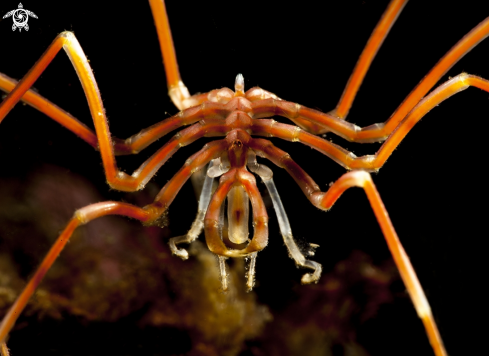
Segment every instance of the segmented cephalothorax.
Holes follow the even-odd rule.
[[[61,33],[38,62],[19,83],[4,75],[0,75],[0,88],[9,94],[0,107],[0,119],[4,118],[19,100],[34,106],[73,132],[100,151],[108,183],[112,188],[124,191],[139,191],[178,149],[203,137],[220,137],[189,158],[181,169],[163,188],[152,203],[142,208],[122,202],[106,202],[90,205],[77,211],[21,295],[4,318],[0,328],[0,340],[4,339],[40,281],[77,227],[99,217],[115,214],[131,217],[149,225],[162,223],[170,205],[183,185],[193,173],[202,169],[206,173],[200,198],[197,216],[188,234],[170,240],[170,249],[184,260],[189,254],[177,244],[192,242],[204,230],[208,247],[219,257],[223,290],[227,284],[225,262],[227,257],[250,257],[250,264],[247,279],[248,289],[253,287],[257,253],[266,246],[268,238],[268,215],[256,182],[255,174],[263,181],[270,195],[283,237],[291,256],[298,265],[312,270],[302,278],[303,283],[314,283],[320,278],[321,265],[308,259],[313,255],[315,244],[300,250],[295,241],[269,167],[256,161],[258,155],[285,169],[294,179],[314,206],[327,211],[344,191],[351,187],[360,187],[365,190],[418,313],[424,323],[430,340],[437,355],[446,355],[427,301],[411,265],[399,241],[368,172],[378,170],[409,131],[429,110],[452,95],[473,85],[489,92],[489,83],[481,78],[463,73],[451,79],[428,94],[439,79],[451,66],[489,33],[489,20],[483,21],[449,51],[411,93],[388,121],[363,128],[345,121],[356,93],[377,50],[406,2],[401,0],[392,1],[373,33],[335,110],[325,113],[283,100],[259,87],[245,91],[243,76],[236,76],[234,91],[226,88],[191,96],[180,79],[164,3],[157,0],[150,0],[163,54],[170,97],[181,112],[125,140],[116,139],[111,136],[96,82],[87,60],[75,36],[69,32]],[[95,127],[95,133],[68,114],[29,89],[61,48],[65,49],[77,72],[88,100]],[[324,154],[351,171],[343,175],[324,193],[310,176],[286,153],[263,137],[274,137],[305,144]],[[116,155],[137,153],[164,135],[185,125],[191,125],[177,133],[130,176],[119,170],[115,161]],[[376,154],[360,157],[320,137],[327,131],[353,142],[385,142]],[[270,118],[275,115],[291,119],[297,126],[277,122]],[[249,238],[248,226],[250,201],[252,209],[253,237]],[[214,179],[219,179],[217,190],[212,190]],[[222,230],[227,219],[227,230]],[[227,198],[227,213],[224,207]]]

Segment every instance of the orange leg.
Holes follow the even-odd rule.
[[[166,209],[171,203],[183,185],[190,177],[193,173],[201,169],[214,158],[220,157],[223,151],[227,149],[229,143],[225,140],[220,140],[211,142],[205,145],[204,148],[189,158],[184,165],[165,185],[156,196],[155,201],[156,202],[148,206],[149,209],[152,206],[161,209]]]
[[[343,119],[346,117],[361,84],[373,60],[389,31],[407,2],[407,0],[392,0],[378,24],[375,28],[364,49],[346,86],[342,96],[337,106],[331,113],[332,116]],[[190,97],[188,90],[181,80],[168,18],[164,2],[163,0],[150,0],[150,4],[158,35],[166,73],[169,94],[174,104],[181,110],[195,104],[188,100]],[[320,132],[322,127],[308,124],[303,118],[296,118],[298,125],[314,133]]]
[[[331,131],[331,129],[325,127],[326,123],[324,119],[320,120],[321,124],[319,124],[312,119],[298,116],[287,116],[282,114],[304,130],[314,134],[319,134]],[[274,106],[277,100],[282,101],[282,99],[270,92],[258,87],[253,87],[246,92],[245,97],[252,102],[261,101],[268,99]],[[354,127],[354,125],[342,120],[340,120],[328,114],[324,114],[331,122],[340,123],[347,127],[346,131],[348,132],[348,127]],[[254,106],[254,118],[265,117],[267,116],[262,112],[261,103],[256,103]]]
[[[0,342],[3,342],[30,298],[40,283],[46,273],[52,265],[70,238],[76,228],[89,222],[97,218],[109,215],[120,215],[134,218],[143,222],[147,221],[153,217],[151,213],[141,208],[129,204],[118,202],[111,202],[110,201],[90,205],[76,211],[73,218],[69,222],[64,230],[57,239],[25,288],[5,316],[0,325]]]
[[[225,88],[211,91],[210,93],[198,94],[191,96],[187,88],[182,81],[180,75],[172,36],[164,0],[149,0],[150,5],[158,36],[167,80],[168,93],[172,101],[177,108],[181,110],[200,104],[209,99],[214,95],[218,96],[228,90],[227,96],[231,90]],[[231,96],[235,94],[231,91]]]
[[[180,127],[194,123],[204,118],[225,118],[225,112],[219,104],[215,103],[207,103],[204,108],[198,107],[183,111],[174,116],[161,121],[124,140],[113,138],[114,150],[114,155],[134,154],[138,153],[145,148],[168,133]],[[45,114],[75,134],[93,147],[98,149],[98,142],[96,134],[77,119],[56,105],[32,90],[27,90],[21,100]],[[8,93],[12,91],[18,84],[17,81],[1,73],[0,74],[0,89]],[[214,90],[208,93],[200,94],[193,100],[197,103],[205,101],[209,96],[212,97],[221,94],[222,89],[218,90]],[[14,106],[13,102],[9,103]]]
[[[388,122],[375,124],[365,128],[362,128],[343,120],[340,120],[322,112],[302,106],[298,104],[277,99],[270,98],[261,102],[256,102],[252,103],[254,118],[267,117],[274,115],[282,116],[296,122],[298,118],[307,118],[312,124],[321,125],[328,128],[324,131],[330,131],[342,137],[351,141],[358,141],[357,139],[362,132],[376,130],[379,132],[388,127]],[[451,96],[472,86],[473,86],[489,92],[489,81],[473,75],[463,73],[444,83],[428,95],[422,100],[418,104],[408,115],[393,128],[388,128],[389,133],[385,136],[379,137],[371,141],[385,141],[394,130],[404,125],[408,118],[413,116],[413,111],[425,110],[424,115],[434,107]]]
[[[46,99],[33,90],[28,90],[22,98],[23,101],[50,117],[61,125],[74,133],[94,148],[98,147],[97,137],[93,131],[68,113]],[[0,90],[9,93],[17,86],[18,82],[15,80],[1,73],[0,74]],[[4,117],[0,117],[0,122],[2,121]],[[12,107],[16,104],[15,103],[11,103]],[[1,104],[1,107],[7,104]]]
[[[489,92],[489,81],[479,77],[467,74],[460,74],[441,85],[422,100],[418,104],[397,127],[375,154],[358,157],[343,148],[317,136],[306,132],[295,126],[279,123],[273,120],[253,120],[252,130],[253,134],[264,136],[275,136],[290,141],[303,143],[317,150],[331,158],[347,169],[362,169],[370,171],[376,171],[382,167],[391,154],[417,122],[433,108],[453,95],[471,86],[479,88]],[[296,104],[278,101],[269,101],[269,106],[265,105],[257,106],[258,116],[272,113],[288,117],[307,112],[311,117],[320,112],[310,109],[301,107]]]
[[[94,122],[98,143],[105,169],[107,179],[110,183],[125,179],[127,182],[130,178],[120,174],[116,166],[113,149],[113,145],[99,91],[94,77],[85,55],[74,35],[69,32],[63,32],[56,38],[39,60],[0,105],[0,120],[2,120],[33,84],[50,63],[61,48],[64,48],[73,65],[78,75],[87,98],[90,109]]]
[[[302,107],[297,104],[283,101],[275,96],[268,96],[269,107],[276,106],[274,114],[281,115],[282,111],[287,113],[282,114],[304,129],[314,134],[322,134],[330,131],[350,141],[357,142],[381,142],[387,139],[406,118],[415,107],[419,105],[423,98],[443,76],[454,65],[475,46],[489,36],[489,19],[488,17],[465,36],[453,47],[444,56],[411,92],[386,122],[378,123],[362,128],[342,120],[348,111],[354,98],[355,94],[365,75],[359,75],[360,59],[340,102],[335,110],[329,114]],[[256,114],[255,118],[269,116],[265,106],[261,107],[262,103],[256,102],[254,106]],[[361,55],[365,55],[370,43]],[[479,86],[469,83],[469,85]]]
[[[20,98],[25,102],[53,119],[74,133],[95,148],[99,146],[96,134],[71,115],[34,91],[28,90],[62,47],[66,50],[79,75],[90,105],[94,101],[100,99],[97,86],[90,68],[80,47],[73,34],[67,32],[59,35],[34,68],[28,74],[22,82],[22,88],[17,89],[15,94],[0,106],[0,123]],[[190,96],[187,89],[181,81],[167,15],[163,0],[151,0],[150,4],[155,22],[165,65],[169,94],[176,106],[181,110],[201,104],[205,101],[215,99],[219,103],[224,99],[230,99],[234,94],[231,90],[224,88],[205,93]],[[148,129],[144,130],[144,135],[138,134],[124,141],[117,138],[112,138],[115,154],[120,155],[136,153],[161,137],[162,126],[177,128],[174,123],[162,123],[152,126],[154,134]],[[15,89],[18,82],[0,72],[0,90],[8,93]],[[93,108],[105,116],[101,102]],[[85,86],[95,85],[91,93],[87,93]],[[179,116],[174,121],[187,125]],[[78,65],[73,61],[72,56],[79,61]],[[75,44],[70,44],[70,40],[74,40]]]
[[[330,115],[341,119],[345,119],[350,109],[361,84],[374,58],[391,28],[402,10],[406,4],[408,0],[392,0],[370,37],[359,59],[339,101],[335,109],[330,112]]]
[[[24,95],[50,63],[61,48],[64,48],[75,68],[85,93],[95,126],[95,130],[107,181],[112,188],[125,191],[141,190],[161,166],[179,147],[186,145],[204,135],[214,135],[218,132],[225,132],[221,125],[214,125],[223,122],[210,119],[204,124],[197,123],[191,128],[179,132],[164,146],[143,164],[130,176],[118,169],[116,164],[113,145],[105,112],[96,82],[86,57],[79,43],[71,32],[62,32],[53,42],[39,60],[0,105],[0,122]],[[195,122],[206,115],[217,118],[222,117],[218,103],[214,106],[210,105],[209,109],[193,108],[179,114],[175,117],[163,121],[129,139],[125,147],[126,151],[137,152],[168,132],[178,127]],[[73,131],[80,136],[88,133],[85,129],[76,119],[68,117],[59,118],[65,126],[72,126]],[[211,128],[213,124],[216,128]],[[94,141],[89,136],[89,140]]]
[[[358,90],[372,61],[391,27],[407,1],[397,1],[393,0],[389,5],[375,29],[361,55],[336,108],[329,113],[325,113],[301,107],[296,104],[284,102],[283,105],[294,105],[299,106],[294,115],[284,115],[306,131],[315,134],[322,134],[330,131],[350,141],[357,142],[383,142],[393,132],[409,113],[433,87],[449,69],[474,47],[489,36],[489,17],[483,21],[465,36],[454,46],[444,56],[410,93],[399,107],[385,123],[379,123],[363,128],[344,121],[349,111]],[[271,102],[279,101],[276,106],[280,106],[281,99],[271,93],[264,91],[258,95],[260,88],[252,88],[247,94],[251,101],[269,98]]]
[[[198,94],[191,96],[187,88],[182,81],[180,75],[172,36],[164,0],[149,0],[150,5],[154,20],[161,49],[166,76],[169,96],[176,107],[180,110],[182,110],[202,103],[215,93],[222,90],[215,90],[207,94]]]
[[[159,224],[160,220],[178,192],[192,173],[202,168],[210,161],[220,155],[227,146],[226,140],[219,140],[211,143],[207,145],[200,151],[189,158],[184,166],[163,188],[153,203],[141,208],[126,203],[118,202],[104,202],[90,205],[76,211],[73,217],[51,248],[38,269],[6,315],[0,325],[0,342],[3,342],[30,298],[35,291],[39,284],[62,250],[77,227],[87,223],[97,218],[109,215],[121,215],[137,219],[144,224]]]
[[[405,119],[408,114],[433,87],[442,77],[446,72],[450,69],[474,47],[489,36],[489,16],[473,29],[448,51],[431,70],[420,82],[406,98],[387,121],[382,129],[373,128],[372,130],[364,129],[363,133],[359,133],[357,140],[361,142],[371,140],[375,137],[386,137]]]
[[[408,0],[393,0],[388,7],[373,32],[365,48],[360,57],[341,98],[336,108],[332,113],[335,117],[344,119],[350,108],[357,92],[369,68],[371,63],[393,24],[402,10]],[[157,31],[164,63],[170,97],[175,105],[181,110],[194,104],[190,102],[190,95],[188,90],[181,80],[168,18],[165,5],[163,0],[149,0]],[[301,126],[310,126],[300,118],[296,120],[301,122]],[[319,127],[310,127],[311,131],[321,130]]]
[[[412,300],[418,316],[423,322],[429,340],[436,356],[448,356],[446,351],[431,310],[430,306],[412,265],[399,239],[377,190],[371,178],[370,174],[364,171],[353,171],[345,174],[336,181],[324,195],[320,204],[325,210],[331,208],[332,206],[345,190],[352,187],[360,187],[364,189],[368,199],[383,233],[390,251],[399,270],[401,277]]]
[[[373,60],[394,23],[407,2],[407,0],[393,0],[385,11],[381,19],[372,33],[352,73],[340,99],[335,109],[325,115],[329,121],[336,121],[333,119],[345,119],[351,107],[357,93]],[[311,122],[308,117],[295,116],[297,117],[289,117],[295,124],[308,132],[315,134],[321,134],[331,131],[331,127],[325,122]],[[261,100],[271,98],[281,100],[274,94],[266,91],[260,88],[252,88],[246,93],[246,97],[251,101]],[[345,123],[347,135],[343,138],[349,139],[356,132],[351,130],[355,125]],[[340,135],[345,134],[341,131]]]
[[[166,75],[169,94],[173,102],[180,111],[189,106],[184,106],[184,100],[190,98],[190,95],[188,90],[181,80],[172,37],[165,5],[163,0],[149,0],[160,44]]]
[[[279,167],[284,169],[289,173],[299,186],[306,196],[311,202],[314,205],[320,208],[318,205],[318,194],[322,194],[319,187],[309,175],[291,158],[289,154],[273,145],[273,143],[265,139],[251,139],[248,143],[249,147],[255,151],[258,155],[267,159]]]
[[[389,218],[386,210],[372,180],[370,174],[364,171],[355,171],[344,174],[340,179],[333,184],[328,191],[322,192],[314,181],[288,154],[274,146],[270,141],[262,139],[253,139],[247,144],[260,155],[268,159],[278,166],[286,169],[314,205],[323,210],[329,210],[345,190],[351,187],[360,187],[364,189],[385,237],[391,253],[398,268],[404,283],[412,300],[418,315],[422,320],[431,344],[437,356],[447,356],[446,352],[428,302],[414,270],[404,249],[401,244]]]
[[[63,32],[57,37],[35,65],[10,93],[0,106],[0,122],[23,96],[46,68],[60,49],[64,48],[76,70],[87,98],[88,103],[94,123],[98,144],[101,154],[107,180],[112,188],[124,191],[133,191],[142,189],[145,185],[170,156],[181,147],[190,143],[203,136],[224,134],[226,130],[223,123],[219,105],[206,105],[209,109],[198,107],[192,108],[153,126],[134,137],[129,139],[126,147],[133,152],[137,152],[168,132],[182,125],[189,124],[197,121],[205,115],[210,115],[211,119],[207,120],[205,124],[198,123],[178,133],[150,158],[145,162],[130,176],[118,169],[116,165],[113,145],[104,108],[96,82],[85,55],[74,35],[69,32]],[[66,126],[77,122],[66,118]],[[76,126],[75,130],[79,130],[82,126]],[[82,131],[73,131],[81,135]]]

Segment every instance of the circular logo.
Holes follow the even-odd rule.
[[[13,21],[16,26],[20,28],[25,26],[27,24],[29,15],[28,14],[25,9],[19,9],[15,10],[12,16],[13,17]]]

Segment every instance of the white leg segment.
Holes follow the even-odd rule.
[[[169,243],[170,248],[173,254],[176,255],[184,260],[188,259],[188,253],[185,249],[181,249],[177,248],[176,244],[186,243],[190,243],[198,238],[204,227],[204,220],[207,209],[211,198],[212,192],[212,188],[214,177],[210,177],[207,173],[206,175],[200,197],[197,216],[192,225],[190,229],[186,235],[170,238]],[[209,166],[209,171],[217,163],[217,160],[212,160]]]
[[[255,274],[256,262],[257,252],[253,252],[250,256],[249,255],[250,261],[248,268],[248,271],[246,277],[247,277],[247,281],[246,285],[248,289],[249,292],[253,289],[255,281]]]
[[[272,177],[273,175],[272,171],[267,167],[257,163],[256,156],[251,154],[248,160],[248,166],[250,170],[260,176],[265,184],[269,192],[278,220],[280,229],[285,243],[288,249],[290,257],[295,261],[297,265],[314,270],[314,272],[306,274],[302,277],[301,282],[304,284],[308,284],[316,282],[319,280],[322,270],[321,264],[310,260],[307,260],[301,252],[293,237],[289,221]],[[319,245],[310,244],[312,250]],[[313,255],[313,250],[308,254]]]
[[[228,289],[228,275],[226,270],[226,266],[225,259],[226,261],[227,257],[220,256],[216,256],[218,257],[221,280],[222,288],[223,291],[227,291]]]

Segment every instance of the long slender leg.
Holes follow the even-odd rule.
[[[488,81],[482,78],[464,73],[463,73],[442,84],[423,99],[418,104],[411,112],[394,126],[391,123],[391,119],[384,123],[379,123],[363,128],[319,111],[302,106],[298,104],[277,99],[270,98],[261,102],[256,102],[252,103],[254,118],[269,117],[275,115],[286,117],[305,129],[309,132],[316,133],[332,132],[350,141],[357,142],[367,142],[384,141],[398,128],[404,125],[408,117],[413,115],[413,111],[418,110],[421,104],[425,105],[426,113],[434,107],[454,94],[464,90],[471,86],[479,88],[486,91],[489,91]],[[361,136],[367,131],[374,135],[367,138]],[[305,120],[309,120],[313,125],[304,125]],[[324,129],[319,130],[314,130],[320,126]]]
[[[388,7],[373,32],[363,52],[362,53],[342,96],[334,112],[334,116],[341,118],[345,118],[357,92],[374,57],[405,4],[408,0],[393,0]],[[156,26],[165,67],[170,97],[176,106],[181,110],[186,107],[186,101],[190,96],[188,90],[181,80],[170,28],[164,1],[160,0],[150,0],[150,4]]]
[[[392,0],[370,37],[358,61],[339,101],[335,109],[330,112],[331,115],[342,119],[345,119],[350,109],[361,84],[374,58],[394,23],[407,2],[407,0]]]
[[[191,143],[204,136],[223,136],[229,130],[222,120],[216,119],[208,119],[205,121],[200,121],[176,134],[156,152],[144,162],[140,166],[130,177],[119,170],[117,180],[109,181],[110,187],[123,191],[134,191],[143,189],[147,183],[156,173],[161,166],[177,151],[182,147]]]
[[[462,91],[471,86],[476,87],[489,93],[489,81],[485,79],[476,76],[463,73],[455,77],[441,85],[422,100],[419,103],[394,130],[376,153],[375,158],[374,166],[380,168],[386,161],[404,138],[409,132],[428,112],[439,104],[453,95]],[[464,118],[460,118],[453,126],[455,128],[465,126]]]
[[[317,207],[328,211],[345,190],[352,187],[360,187],[364,189],[384,235],[392,255],[412,300],[418,315],[422,320],[431,344],[437,356],[447,356],[428,302],[407,255],[401,244],[389,218],[386,210],[369,174],[364,171],[354,171],[345,174],[329,188],[328,192],[321,192],[317,184],[283,151],[276,149],[268,140],[260,139],[252,139],[248,143],[251,148],[280,167],[285,168],[298,184],[312,203]]]
[[[55,121],[74,133],[93,147],[97,149],[98,143],[97,138],[94,132],[71,115],[41,96],[33,90],[28,90],[22,98],[28,104],[50,117]],[[0,74],[0,90],[8,93],[12,91],[18,83],[17,81],[1,73]]]
[[[172,117],[166,119],[145,129],[138,133],[124,140],[112,137],[115,155],[134,154],[139,152],[154,142],[168,133],[182,126],[192,124],[204,118],[224,118],[227,111],[223,109],[221,105],[211,102],[201,106],[183,111]],[[81,138],[93,147],[98,149],[98,142],[96,134],[77,119],[42,96],[32,90],[28,90],[24,95],[21,100],[42,112]],[[16,86],[18,82],[1,73],[0,74],[0,89],[8,93],[12,91]],[[218,94],[213,91],[204,94],[199,95],[206,98],[209,96],[212,98]]]
[[[343,193],[347,189],[353,187],[359,187],[363,188],[368,198],[395,262],[399,270],[401,277],[412,300],[418,315],[421,319],[427,332],[428,337],[436,356],[446,356],[447,354],[440,335],[429,304],[412,265],[397,235],[383,203],[370,175],[364,171],[353,171],[345,174],[336,181],[324,195],[321,204],[325,209],[329,209]]]
[[[323,112],[305,107],[299,104],[287,101],[277,98],[267,98],[260,101],[252,102],[253,119],[266,118],[276,115],[288,118],[302,128],[313,134],[321,134],[327,132],[331,132],[350,141],[356,141],[356,134],[363,129],[356,125]]]
[[[306,268],[312,269],[315,272],[305,274],[300,281],[304,284],[314,283],[318,281],[322,272],[322,268],[320,264],[311,260],[307,260],[297,245],[293,237],[291,227],[286,213],[275,185],[272,177],[273,175],[272,171],[267,167],[256,162],[256,159],[248,159],[248,168],[253,172],[257,174],[261,177],[269,192],[278,220],[281,233],[290,255],[297,265]],[[319,247],[316,245],[311,245],[311,248]]]
[[[454,65],[477,45],[489,36],[489,17],[488,17],[474,28],[449,50],[420,82],[406,98],[387,121],[383,130],[380,134],[375,127],[372,133],[366,129],[359,135],[358,139],[363,140],[367,140],[374,136],[386,136],[395,129],[398,125],[407,115],[433,87],[442,77]]]
[[[99,91],[94,77],[86,57],[74,35],[69,32],[62,32],[53,42],[37,62],[0,105],[0,121],[22,97],[46,68],[60,49],[64,48],[74,67],[82,84],[83,89],[86,95],[93,120],[107,180],[112,188],[124,191],[134,191],[142,188],[170,156],[180,147],[190,143],[204,135],[214,135],[227,132],[221,120],[209,120],[205,123],[197,123],[177,134],[161,149],[149,159],[137,170],[130,176],[118,169],[116,165],[112,140]]]
[[[201,169],[212,160],[218,158],[223,152],[227,148],[228,144],[226,140],[219,140],[206,144],[203,149],[202,149],[188,159],[183,167],[169,180],[156,196],[154,203],[147,206],[144,208],[152,211],[159,216],[165,212],[173,201],[183,185],[190,177],[193,173]]]
[[[381,168],[392,153],[416,123],[433,108],[453,95],[472,86],[482,89],[489,92],[489,81],[479,77],[467,74],[460,74],[440,86],[423,99],[419,103],[398,126],[396,130],[390,135],[375,155],[368,155],[360,157],[356,157],[353,153],[346,150],[341,147],[310,133],[304,131],[298,127],[279,123],[273,120],[269,120],[259,119],[253,120],[252,130],[253,134],[265,136],[275,136],[290,141],[297,142],[301,142],[317,150],[331,158],[344,167],[348,169],[362,169],[370,171],[376,171]]]
[[[177,248],[176,244],[177,245],[183,243],[190,243],[197,239],[201,233],[204,227],[204,219],[209,203],[212,193],[212,188],[214,177],[209,176],[206,172],[206,175],[202,189],[199,202],[197,216],[187,234],[181,236],[170,238],[169,243],[172,253],[184,260],[188,259],[188,253],[186,250]],[[219,164],[218,160],[212,160],[209,166],[209,170],[213,165]]]
[[[300,142],[314,148],[332,159],[345,168],[349,169],[357,157],[351,152],[318,136],[308,133],[296,126],[279,123],[272,119],[257,119],[253,121],[252,130],[252,134],[261,136],[276,137],[289,141],[296,142]],[[375,157],[373,156],[363,156],[366,157]]]
[[[255,151],[259,155],[267,159],[279,167],[285,169],[297,183],[306,196],[311,202],[315,206],[321,209],[323,209],[319,204],[323,195],[319,187],[311,177],[293,160],[289,154],[273,145],[270,141],[263,139],[253,139],[248,142],[249,147]],[[265,177],[266,177],[266,173],[262,173]]]
[[[449,69],[474,47],[489,36],[489,16],[466,35],[453,47],[447,53],[420,82],[385,123],[378,123],[362,128],[350,123],[340,120],[333,115],[302,107],[297,104],[271,98],[260,102],[253,102],[252,107],[256,118],[274,115],[274,114],[284,116],[296,122],[302,127],[304,120],[308,120],[322,127],[322,130],[313,125],[307,130],[313,133],[318,134],[330,131],[350,141],[359,142],[382,142],[391,134],[421,100],[433,87]],[[284,110],[288,114],[281,114]],[[271,108],[276,105],[276,109]]]
[[[167,79],[168,93],[172,101],[177,108],[181,110],[200,104],[212,97],[214,92],[219,92],[220,90],[213,91],[208,94],[198,94],[191,96],[187,88],[182,81],[180,75],[172,36],[164,0],[149,0],[149,1],[156,27],[163,59]]]
[[[165,5],[163,0],[149,0],[154,19],[160,44],[160,48],[162,52],[163,60],[166,73],[169,95],[175,105],[179,110],[183,110],[185,107],[183,103],[184,100],[190,97],[189,91],[188,90],[181,80],[172,37]]]
[[[63,32],[56,38],[39,60],[20,82],[17,86],[7,97],[0,106],[0,120],[2,120],[11,109],[22,97],[46,68],[61,48],[64,48],[76,70],[87,98],[92,116],[94,121],[99,146],[106,173],[107,178],[109,182],[117,180],[118,172],[115,162],[111,137],[108,127],[107,121],[97,85],[85,55],[78,42],[72,33],[67,32]]]
[[[205,118],[206,120],[213,119],[219,119],[223,120],[229,112],[221,104],[210,102],[184,110],[173,116],[151,126],[128,138],[124,142],[124,149],[130,153],[137,153],[168,133],[180,127],[193,124]]]
[[[245,97],[252,102],[261,101],[261,103],[257,103],[254,105],[255,109],[253,115],[254,113],[254,118],[265,117],[271,116],[266,114],[261,116],[261,104],[263,104],[263,100],[270,99],[274,99],[270,101],[273,103],[277,100],[283,101],[275,94],[258,87],[253,87],[246,92]],[[312,121],[307,118],[303,118],[298,116],[290,116],[283,114],[297,125],[308,132],[315,134],[320,134],[331,131],[323,125],[318,124]],[[335,117],[331,117],[331,121],[340,121]],[[328,117],[332,115],[324,114]]]
[[[210,161],[220,155],[227,145],[226,140],[220,140],[208,144],[199,152],[190,157],[183,168],[166,184],[153,203],[141,208],[129,204],[118,202],[105,202],[90,205],[77,211],[64,230],[51,248],[41,264],[23,291],[2,321],[0,325],[0,342],[3,342],[30,298],[46,273],[68,241],[73,232],[77,227],[97,218],[108,215],[121,215],[134,218],[145,224],[158,224],[161,217],[165,212],[182,186],[192,173],[202,168]]]
[[[150,211],[125,203],[109,201],[90,205],[76,211],[73,218],[69,222],[66,227],[55,242],[38,268],[20,295],[5,316],[0,325],[0,342],[4,342],[5,338],[12,328],[15,322],[25,307],[30,298],[37,288],[44,276],[55,261],[77,227],[85,224],[97,218],[109,215],[120,215],[130,217],[145,222],[154,217]]]
[[[320,188],[305,171],[293,161],[289,155],[275,147],[268,140],[260,139],[252,139],[248,143],[253,150],[280,167],[285,168],[301,188],[313,205],[323,210],[329,210],[342,193],[348,188],[356,186],[364,188],[386,239],[390,250],[399,269],[401,276],[412,299],[418,314],[424,324],[431,344],[437,356],[444,356],[446,353],[428,303],[412,266],[397,236],[382,202],[377,192],[369,174],[364,171],[355,171],[347,173],[331,186],[327,192],[321,192]]]

